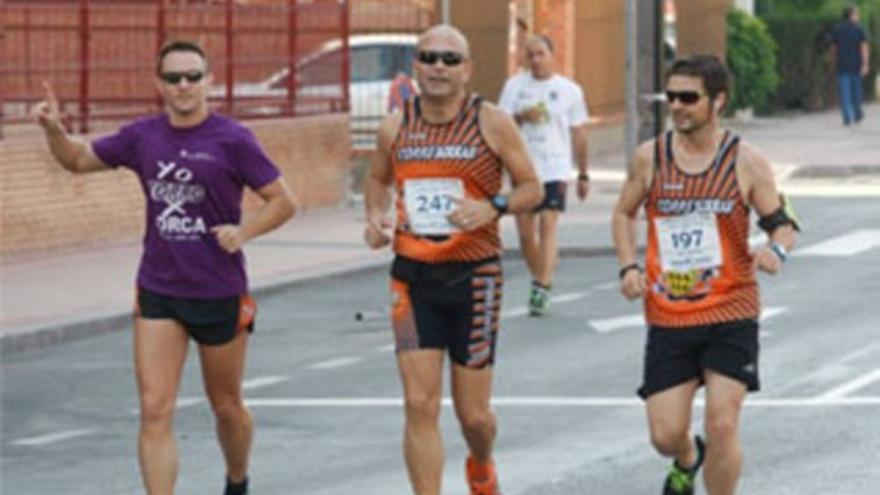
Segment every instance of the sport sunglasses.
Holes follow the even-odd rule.
[[[464,55],[460,53],[452,51],[442,51],[420,50],[417,55],[417,60],[421,63],[428,65],[435,65],[439,59],[446,67],[453,67],[461,64],[465,59]]]
[[[696,104],[703,95],[702,93],[695,91],[672,91],[668,90],[665,92],[668,103],[673,103],[677,98],[682,104],[689,105]]]
[[[184,78],[190,83],[197,83],[204,77],[204,73],[200,71],[190,71],[188,72],[164,72],[159,75],[160,79],[166,83],[173,85],[178,85]]]

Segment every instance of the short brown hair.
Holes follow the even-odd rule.
[[[202,47],[197,42],[185,40],[173,40],[164,44],[158,53],[156,72],[160,73],[164,59],[170,52],[188,52],[195,53],[203,59],[207,69],[207,58]]]
[[[698,54],[676,60],[673,64],[667,76],[667,81],[671,76],[678,75],[696,77],[701,78],[705,89],[710,99],[713,100],[721,93],[726,94],[726,101],[729,101],[730,95],[730,75],[727,69],[717,56],[712,55]]]

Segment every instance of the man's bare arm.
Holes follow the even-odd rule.
[[[370,169],[365,180],[365,204],[367,223],[364,234],[365,241],[370,247],[375,249],[390,243],[390,237],[386,231],[391,227],[391,221],[386,217],[391,201],[390,187],[393,177],[393,172],[390,161],[392,145],[399,131],[402,121],[402,114],[398,112],[386,117],[380,125],[377,136],[377,146],[371,157]]]
[[[43,84],[45,92],[46,99],[38,104],[34,109],[33,113],[38,123],[42,128],[51,152],[57,161],[66,169],[75,173],[82,173],[106,170],[110,168],[100,160],[93,152],[90,144],[80,139],[72,137],[67,133],[61,121],[59,103],[50,84],[45,80]]]
[[[513,189],[508,200],[508,211],[512,213],[520,213],[530,211],[543,200],[543,188],[538,178],[518,128],[512,118],[493,105],[487,104],[481,109],[480,120],[487,143],[499,156],[506,170],[511,175]]]

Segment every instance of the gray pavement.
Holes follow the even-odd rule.
[[[827,242],[867,228],[880,233],[875,198],[798,198],[798,207],[810,226],[800,239],[800,249],[778,277],[760,276],[765,313],[762,324],[761,391],[747,399],[742,426],[745,460],[740,493],[752,495],[872,495],[880,482],[875,453],[880,437],[876,416],[880,403],[880,345],[875,336],[880,321],[873,310],[878,290],[878,244],[851,254],[818,249]],[[614,256],[566,256],[559,267],[550,313],[540,320],[524,316],[529,278],[520,259],[505,261],[505,290],[494,394],[499,430],[496,454],[506,495],[599,494],[636,495],[657,493],[668,463],[650,449],[642,404],[633,393],[639,382],[644,334],[638,303],[626,301],[618,294]],[[251,344],[245,388],[257,425],[252,464],[254,492],[265,495],[314,494],[404,495],[409,492],[400,449],[402,410],[387,318],[381,313],[388,303],[387,276],[381,267],[293,286],[262,297],[257,332]],[[25,495],[94,493],[98,481],[101,495],[142,494],[136,463],[137,399],[132,372],[130,334],[116,332],[6,357],[0,367],[4,383],[0,401],[4,413],[0,433],[0,491]],[[185,370],[175,420],[181,465],[177,494],[219,494],[222,464],[195,356],[190,356]],[[447,456],[443,494],[466,494],[461,469],[466,452],[452,411],[447,405],[440,416]],[[695,407],[693,429],[702,430],[702,406]],[[370,317],[356,322],[356,310]]]

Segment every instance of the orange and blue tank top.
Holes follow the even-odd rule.
[[[760,312],[759,294],[748,246],[749,222],[749,207],[742,196],[736,173],[739,137],[726,133],[711,165],[701,173],[687,173],[677,166],[672,147],[672,131],[657,138],[653,178],[646,203],[648,238],[646,257],[647,293],[645,303],[646,320],[650,325],[664,327],[692,327],[745,319],[757,319]]]
[[[426,121],[421,114],[420,105],[421,98],[417,96],[407,101],[404,107],[401,128],[392,146],[390,160],[394,177],[396,208],[396,223],[393,249],[397,255],[427,263],[466,262],[479,261],[500,256],[501,244],[497,220],[467,233],[456,229],[444,220],[445,216],[456,207],[450,196],[477,199],[490,198],[500,192],[503,172],[501,160],[487,145],[480,128],[479,115],[482,99],[474,93],[465,99],[459,112],[452,121],[441,124],[433,124]]]

